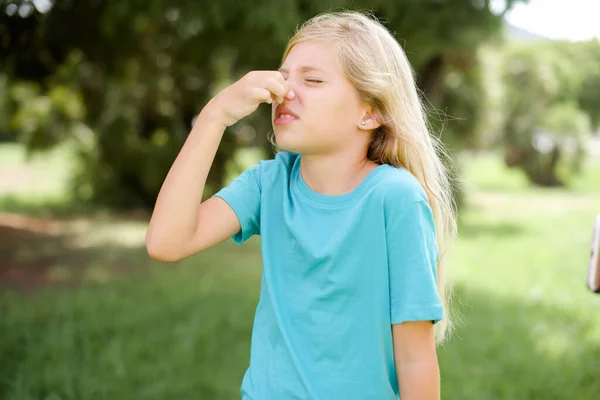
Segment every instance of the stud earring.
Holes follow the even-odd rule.
[[[365,126],[363,125],[366,125],[366,123],[367,122],[363,121],[362,120],[361,125]]]

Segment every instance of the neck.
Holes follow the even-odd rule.
[[[303,180],[312,190],[325,195],[341,195],[349,192],[356,188],[362,181],[373,169],[377,167],[377,164],[368,160],[363,152],[358,152],[354,154],[342,153],[322,155],[302,155],[300,168],[300,172]]]

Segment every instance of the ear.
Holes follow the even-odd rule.
[[[358,124],[358,128],[362,130],[371,131],[376,129],[380,127],[383,123],[383,117],[381,113],[377,110],[373,108],[369,108],[371,109],[366,110]]]

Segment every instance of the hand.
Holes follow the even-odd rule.
[[[256,110],[260,104],[264,102],[270,104],[274,101],[282,103],[285,98],[292,99],[294,95],[293,91],[289,90],[287,83],[279,71],[251,71],[239,80],[222,90],[213,100],[213,106],[218,108],[219,112],[223,119],[224,126],[230,126],[247,116]]]

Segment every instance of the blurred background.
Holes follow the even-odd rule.
[[[593,220],[600,211],[600,5],[597,0],[499,0],[367,0],[341,1],[301,0],[169,0],[0,0],[0,399],[239,399],[239,385],[248,362],[251,328],[259,291],[261,260],[258,237],[240,247],[229,241],[179,263],[164,264],[151,260],[144,249],[144,233],[159,187],[189,132],[194,117],[217,91],[252,69],[277,69],[286,42],[298,24],[320,12],[344,8],[374,10],[404,47],[417,74],[419,87],[428,102],[430,123],[452,153],[458,183],[454,192],[460,205],[459,237],[448,266],[455,288],[455,307],[461,317],[452,339],[439,350],[443,399],[598,399],[600,383],[600,298],[584,288]],[[271,128],[266,105],[227,131],[210,174],[208,196],[257,161],[274,156],[266,138]]]

